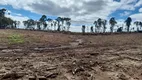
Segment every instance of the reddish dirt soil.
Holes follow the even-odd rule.
[[[53,33],[36,31],[16,30],[0,30],[0,80],[142,80],[142,35],[141,33],[119,34],[113,35],[115,34],[109,35],[75,35],[59,33]],[[16,34],[21,35],[24,39],[25,42],[20,44],[8,44],[8,36],[12,34]]]

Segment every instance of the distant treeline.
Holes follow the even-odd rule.
[[[70,31],[71,22],[71,18],[65,17],[59,17],[56,19],[47,18],[47,16],[46,15],[42,15],[40,19],[35,21],[36,20],[30,19],[29,19],[25,21],[21,22],[24,24],[25,28],[25,29],[40,30],[48,30],[52,31],[50,30],[57,31],[66,31],[66,32]],[[116,26],[117,22],[113,16],[109,21],[99,18],[98,20],[94,21],[93,26],[90,27],[90,33],[105,33],[107,28],[109,27],[106,27],[107,23],[111,24],[110,25],[110,32],[113,33],[114,31],[114,26]],[[6,9],[0,9],[0,26],[1,30],[3,28],[12,28],[12,29],[16,28],[21,24],[20,21],[15,21],[10,18],[5,17],[5,15]],[[125,21],[127,32],[130,32],[133,28],[133,32],[135,28],[137,28],[136,30],[137,32],[141,30],[142,28],[142,23],[141,21],[137,21],[133,23],[137,26],[130,29],[131,23],[132,25],[132,21],[131,17],[128,17]],[[117,32],[123,32],[124,28],[124,26],[118,26]],[[82,25],[82,33],[86,33],[86,26],[84,25]],[[10,15],[10,13],[7,14]]]

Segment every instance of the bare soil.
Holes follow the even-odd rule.
[[[58,33],[54,33],[37,31],[15,30],[0,30],[0,80],[142,80],[142,34],[140,33],[121,34],[101,35],[83,35],[75,34],[77,35]],[[25,43],[9,44],[9,38],[7,38],[11,35],[15,35],[13,34],[17,34],[23,37]]]

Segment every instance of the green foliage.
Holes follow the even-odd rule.
[[[0,25],[2,26],[6,26],[11,25],[12,27],[13,23],[13,20],[9,18],[5,17],[0,17]]]
[[[28,19],[27,21],[23,21],[24,27],[25,25],[27,29],[37,24],[36,23],[33,19]]]
[[[8,43],[11,44],[23,44],[25,42],[23,37],[21,35],[17,34],[13,34],[9,36],[8,37]]]

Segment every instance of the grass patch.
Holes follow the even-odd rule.
[[[23,44],[25,41],[23,37],[24,36],[22,36],[18,34],[13,34],[9,36],[8,37],[8,43],[11,44]]]

